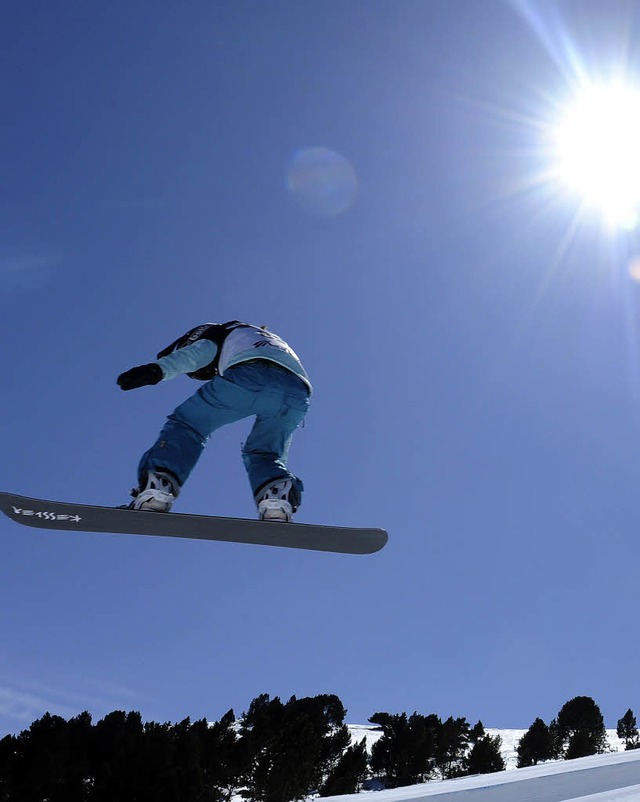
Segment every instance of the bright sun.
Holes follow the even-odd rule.
[[[599,208],[609,223],[630,228],[636,227],[640,219],[640,91],[619,85],[594,86],[583,91],[567,109],[558,126],[556,138],[557,176],[581,196],[587,205]]]

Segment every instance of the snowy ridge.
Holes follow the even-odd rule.
[[[500,735],[503,742],[503,755],[508,767],[506,771],[493,774],[472,776],[445,781],[437,781],[396,789],[370,792],[327,798],[344,802],[419,802],[424,799],[432,800],[441,799],[445,802],[544,802],[640,802],[640,750],[620,751],[623,747],[614,729],[607,731],[611,752],[604,754],[568,761],[555,761],[514,771],[516,763],[516,747],[525,730],[503,730],[486,728],[486,732],[492,736]],[[354,743],[365,738],[369,749],[382,734],[375,726],[349,725]]]

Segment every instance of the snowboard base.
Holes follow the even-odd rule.
[[[42,500],[0,491],[0,508],[5,515],[20,524],[44,529],[117,534],[163,536],[292,548],[348,554],[372,554],[383,548],[389,537],[384,529],[325,526],[292,522],[288,523],[248,519],[143,511]]]

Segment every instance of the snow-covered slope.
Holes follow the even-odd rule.
[[[486,729],[490,735],[500,735],[503,741],[503,753],[509,769],[503,772],[429,783],[391,790],[364,792],[356,795],[327,798],[342,802],[418,802],[426,798],[430,802],[441,798],[443,802],[640,802],[640,750],[627,752],[619,751],[568,761],[553,762],[514,771],[516,760],[516,747],[525,730],[506,730]],[[352,741],[358,741],[365,737],[369,748],[382,734],[373,726],[351,725]],[[614,730],[607,733],[612,750],[620,750],[622,746]]]

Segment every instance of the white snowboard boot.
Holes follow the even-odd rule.
[[[258,508],[258,515],[260,520],[290,522],[299,502],[299,495],[294,488],[293,480],[286,478],[281,478],[262,487],[254,497]]]
[[[146,484],[143,488],[133,490],[134,500],[128,505],[128,509],[146,511],[169,512],[174,501],[179,494],[180,487],[176,479],[171,474],[160,470],[148,472]]]

